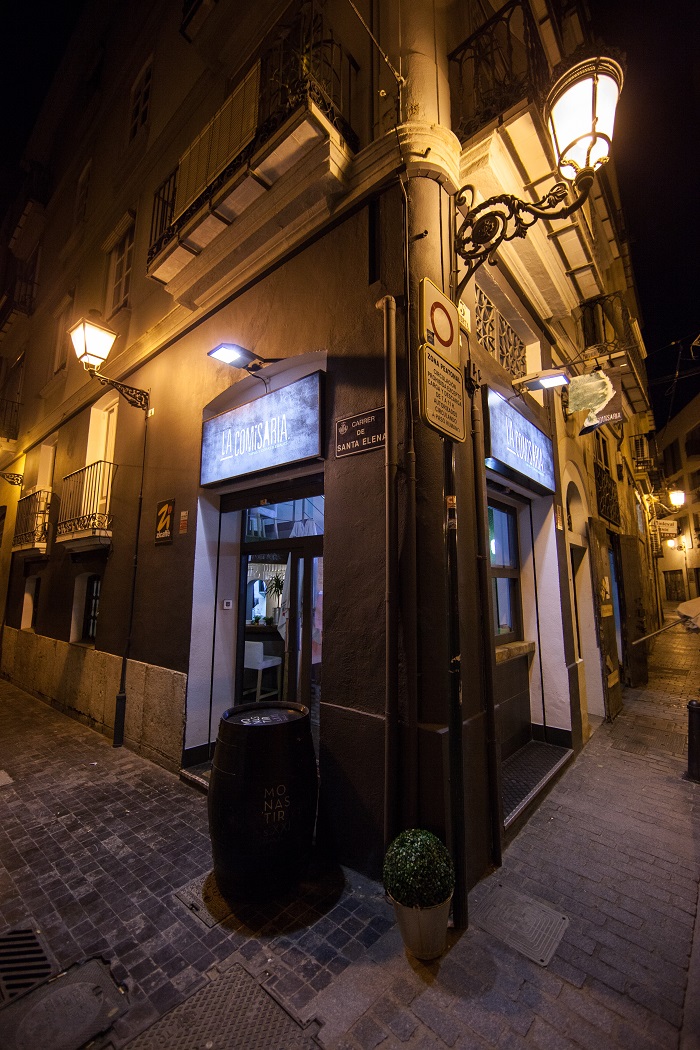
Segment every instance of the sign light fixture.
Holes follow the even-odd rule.
[[[570,379],[567,370],[563,368],[553,368],[531,373],[517,379],[513,379],[512,383],[514,390],[518,391],[523,389],[531,391],[554,388],[569,385]]]

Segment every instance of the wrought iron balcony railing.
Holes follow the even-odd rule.
[[[594,465],[594,472],[599,516],[616,525],[620,525],[621,518],[616,484],[609,472],[604,466],[596,461]]]
[[[352,127],[352,104],[359,67],[326,24],[317,1],[296,4],[294,11],[279,23],[264,45],[259,56],[220,109],[182,156],[177,170],[156,193],[148,258],[149,264],[178,234],[193,216],[216,196],[217,192],[241,171],[291,115],[301,107],[313,101],[354,152],[359,148],[358,138]]]
[[[548,77],[548,66],[529,4],[523,0],[510,0],[454,51],[449,55],[449,70],[454,132],[464,142],[500,115],[526,98],[539,102],[545,93]]]
[[[57,525],[57,539],[74,535],[81,532],[107,532],[111,529],[112,519],[110,508],[113,478],[116,471],[116,464],[106,461],[97,461],[63,478],[60,518]]]
[[[18,502],[14,537],[12,545],[13,549],[26,548],[45,547],[48,542],[49,530],[49,516],[52,494],[50,490],[38,490],[21,498]]]

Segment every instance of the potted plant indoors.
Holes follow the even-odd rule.
[[[276,624],[279,617],[279,607],[280,601],[284,588],[284,577],[280,572],[276,572],[266,580],[267,595],[276,600],[276,606],[273,612],[273,619]]]
[[[437,836],[424,829],[409,829],[402,832],[395,838],[386,851],[383,869],[384,888],[393,905],[397,921],[405,946],[416,958],[427,961],[438,957],[445,951],[448,921],[455,880],[454,865],[447,849]]]

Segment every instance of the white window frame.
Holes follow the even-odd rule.
[[[147,125],[149,121],[153,65],[152,58],[148,58],[134,82],[130,94],[128,141],[133,142],[137,137],[141,129]]]
[[[72,321],[73,299],[72,295],[65,295],[53,315],[55,320],[54,349],[52,376],[64,370],[67,364],[70,340],[67,333]]]

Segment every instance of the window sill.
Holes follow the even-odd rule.
[[[530,657],[535,654],[536,648],[535,642],[527,641],[516,641],[495,646],[496,664],[502,664],[526,656]]]

